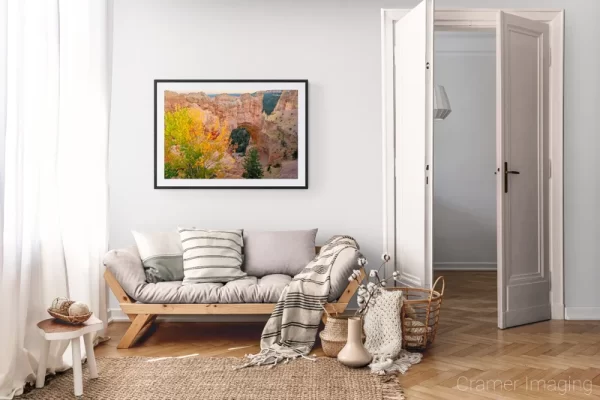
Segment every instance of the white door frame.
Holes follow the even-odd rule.
[[[548,23],[550,28],[550,180],[550,264],[552,319],[564,319],[563,239],[563,109],[564,37],[564,10],[554,9],[437,9],[435,13],[435,27],[447,30],[485,30],[496,29],[498,12],[503,11],[533,20]],[[394,22],[401,19],[409,10],[405,9],[382,9],[381,14],[382,78],[382,144],[383,192],[383,249],[392,257],[385,275],[390,277],[396,265],[395,250],[395,184],[394,173],[395,169],[394,120],[394,49],[393,36]]]

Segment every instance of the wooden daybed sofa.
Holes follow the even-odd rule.
[[[151,326],[159,315],[250,315],[271,314],[279,296],[292,277],[283,275],[267,275],[261,278],[251,277],[225,284],[205,283],[184,286],[179,282],[147,283],[144,270],[137,248],[131,247],[126,249],[112,250],[104,257],[105,272],[104,277],[111,290],[119,301],[122,311],[129,317],[131,324],[116,348],[125,349],[132,347],[140,336]],[[348,282],[348,277],[357,266],[358,253],[352,249],[346,249],[340,253],[331,274],[331,290],[329,300],[324,308],[330,313],[343,313],[358,287],[357,281]],[[170,301],[163,301],[166,296]]]

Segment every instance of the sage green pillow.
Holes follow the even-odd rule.
[[[184,277],[183,270],[183,250],[179,234],[176,230],[169,232],[159,232],[147,233],[132,231],[142,262],[145,272],[147,282],[153,283],[169,281],[182,281]]]

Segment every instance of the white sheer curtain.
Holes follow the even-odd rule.
[[[48,317],[46,309],[54,297],[63,296],[85,302],[100,319],[106,321],[106,308],[101,259],[107,248],[107,151],[110,98],[111,0],[3,0],[0,5],[0,229],[3,241],[0,254],[0,398],[10,398],[20,393],[25,383],[34,379],[41,342],[36,323]],[[70,352],[65,352],[67,343],[52,346],[48,365],[51,370],[63,369],[71,365]]]

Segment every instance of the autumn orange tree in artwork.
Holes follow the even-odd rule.
[[[175,178],[190,179],[210,179],[223,177],[224,167],[223,159],[226,155],[229,145],[229,133],[226,125],[216,118],[210,126],[205,126],[203,119],[203,110],[179,107],[172,111],[165,111],[164,118],[164,178],[169,179]]]

